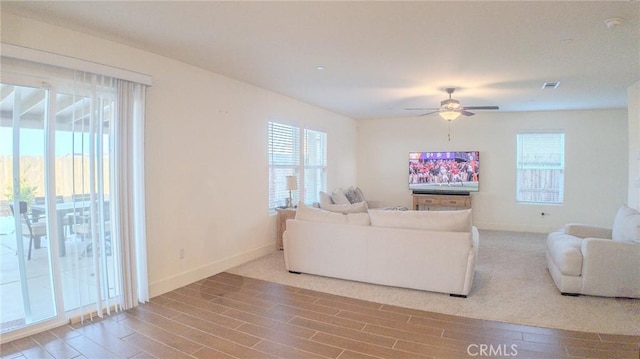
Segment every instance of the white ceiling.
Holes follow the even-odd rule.
[[[414,116],[421,113],[404,110],[409,107],[437,107],[446,96],[445,87],[457,87],[454,96],[465,106],[497,105],[504,111],[626,108],[628,86],[640,80],[640,1],[458,1],[300,2],[128,1],[86,2],[82,1],[2,2],[0,10],[99,36],[172,58],[331,110],[356,119]],[[604,22],[613,16],[625,19],[620,26],[609,29]],[[543,82],[561,83],[557,89],[541,90]]]

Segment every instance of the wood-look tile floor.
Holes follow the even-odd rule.
[[[227,273],[222,273],[152,299],[150,303],[83,325],[69,325],[1,345],[2,358],[342,358],[464,358],[468,357],[551,358],[640,358],[640,336],[611,335],[550,329],[452,316],[380,304],[267,282]],[[450,298],[455,301],[464,299]]]

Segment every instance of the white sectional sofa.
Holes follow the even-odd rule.
[[[413,211],[371,210],[355,213],[336,213],[299,204],[295,219],[288,219],[283,239],[286,268],[293,273],[305,273],[384,285],[445,293],[466,298],[471,290],[478,251],[479,235],[471,220],[471,210],[455,211]]]
[[[616,214],[612,229],[582,224],[567,224],[562,228],[549,234],[547,240],[546,260],[549,272],[560,292],[564,295],[576,295],[580,294],[611,297],[623,297],[640,298],[640,214],[635,210],[623,205]]]

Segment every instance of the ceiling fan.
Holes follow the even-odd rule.
[[[452,98],[451,96],[455,90],[455,88],[446,88],[445,90],[449,95],[448,99],[441,101],[441,106],[438,108],[408,108],[405,110],[414,110],[431,111],[418,116],[423,116],[435,113],[439,113],[441,117],[449,121],[453,120],[461,115],[468,116],[474,115],[474,113],[467,110],[498,110],[499,106],[462,106],[458,100]]]

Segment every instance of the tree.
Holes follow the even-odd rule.
[[[39,187],[37,185],[33,185],[27,181],[24,175],[20,175],[20,181],[19,186],[20,190],[19,197],[19,201],[23,201],[27,203],[29,209],[33,203],[35,199],[35,193]],[[14,200],[14,194],[13,183],[10,183],[6,189],[5,196],[11,204]]]

